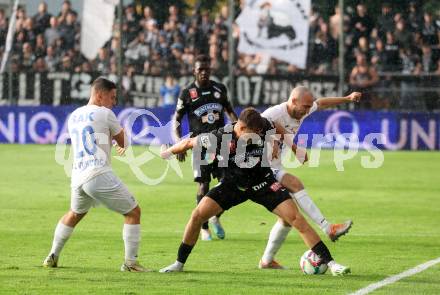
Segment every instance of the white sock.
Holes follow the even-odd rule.
[[[138,254],[138,250],[140,242],[141,237],[140,234],[140,224],[124,224],[123,229],[123,237],[125,248],[125,261],[129,263],[133,263],[137,261]]]
[[[284,226],[284,224],[278,221],[276,223],[271,230],[266,248],[263,255],[262,260],[264,263],[268,263],[272,262],[276,254],[285,240],[287,236],[291,229],[291,227],[289,226]]]
[[[62,222],[59,222],[56,227],[54,235],[52,247],[50,253],[51,255],[52,253],[59,257],[61,251],[63,248],[65,244],[71,235],[74,229],[74,228],[63,224]]]
[[[314,203],[307,193],[305,189],[302,190],[291,195],[297,202],[299,206],[327,235],[327,231],[330,225],[323,215],[319,209]]]

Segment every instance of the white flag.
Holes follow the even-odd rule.
[[[13,11],[10,18],[8,30],[5,47],[5,51],[2,60],[0,67],[0,74],[4,73],[5,68],[13,43],[16,27],[16,15],[19,3],[19,0],[16,0],[14,4]]]
[[[284,61],[303,69],[306,67],[309,29],[309,14],[311,6],[311,0],[246,0],[246,3],[241,13],[236,20],[240,30],[240,36],[238,50],[243,53],[248,54],[264,53],[269,55],[274,58]]]
[[[112,33],[115,11],[115,7],[117,3],[117,0],[95,0],[91,1],[84,1],[82,24],[81,25],[81,51],[84,56],[89,59],[94,59],[98,53],[99,49],[103,47],[108,40],[112,37]]]

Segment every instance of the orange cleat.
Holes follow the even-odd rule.
[[[327,234],[330,239],[330,240],[334,242],[338,240],[338,238],[348,233],[353,224],[353,223],[351,220],[347,220],[347,221],[341,224],[331,224],[328,229]]]

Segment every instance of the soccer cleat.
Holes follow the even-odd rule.
[[[125,262],[124,265],[123,263],[120,269],[123,272],[151,272],[152,270],[146,268],[141,265],[140,265],[137,261],[133,263],[129,263]]]
[[[201,229],[201,240],[204,241],[211,241],[212,239],[211,233],[209,229]]]
[[[209,220],[213,227],[213,230],[216,236],[220,239],[224,239],[225,237],[225,232],[220,222],[220,219],[216,216],[214,216],[209,219]]]
[[[273,260],[269,263],[266,263],[261,260],[260,259],[259,265],[259,269],[272,269],[285,270],[286,268],[279,264],[277,261]]]
[[[336,241],[342,236],[348,233],[353,224],[354,223],[350,220],[347,220],[347,221],[341,224],[331,224],[328,229],[327,234],[331,241],[335,242]]]
[[[348,274],[352,272],[351,271],[350,268],[339,264],[335,262],[333,262],[330,267],[330,264],[329,266],[330,270],[333,276],[343,276]]]
[[[179,272],[182,272],[183,270],[184,264],[177,261],[172,264],[166,267],[159,270],[160,273]]]
[[[43,267],[56,268],[57,266],[58,260],[58,256],[54,255],[56,254],[50,253],[46,258],[43,263]]]

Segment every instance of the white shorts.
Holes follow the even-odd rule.
[[[285,170],[281,169],[272,168],[273,173],[276,179],[280,184],[281,182],[281,181],[283,177],[287,173]]]
[[[106,172],[95,177],[78,187],[72,187],[71,192],[71,210],[76,213],[81,214],[86,213],[93,206],[100,203],[107,207],[109,209],[122,214],[125,214],[133,210],[137,205],[136,200],[119,178],[112,172]]]

